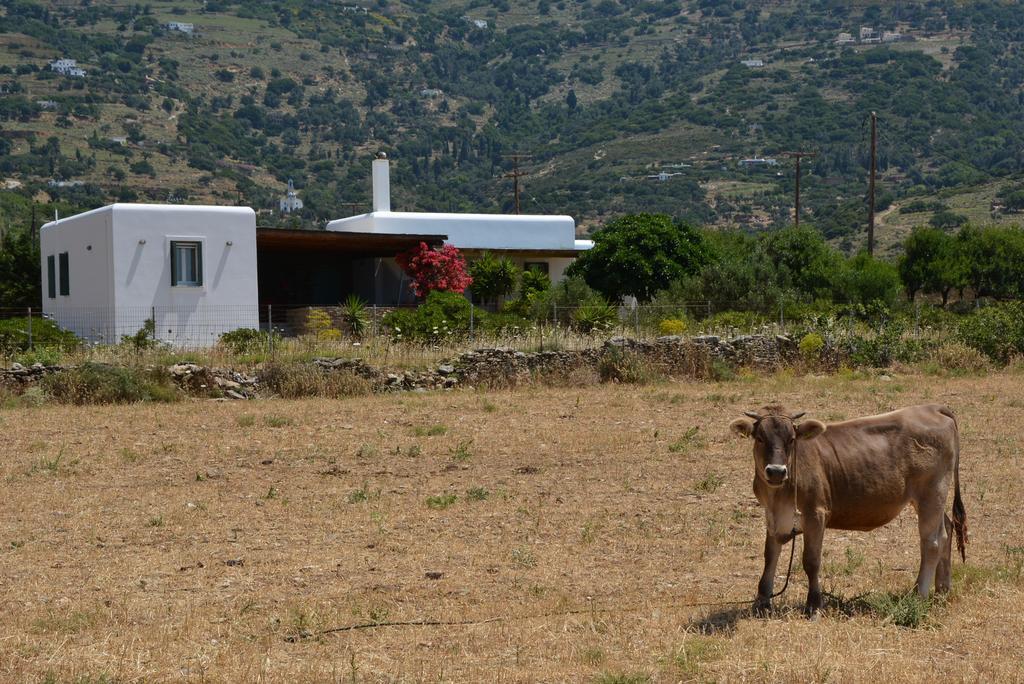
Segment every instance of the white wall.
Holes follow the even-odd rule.
[[[134,333],[153,311],[156,315],[156,332],[159,339],[183,345],[213,345],[221,333],[243,327],[258,328],[258,300],[255,211],[246,207],[117,204],[113,206],[114,298],[118,313],[118,328],[124,334]],[[201,242],[202,246],[203,276],[201,286],[171,286],[170,245],[176,240]]]
[[[41,231],[44,312],[52,312],[59,324],[90,340],[100,342],[116,342],[140,329],[146,319],[155,315],[157,338],[179,345],[200,346],[213,345],[221,333],[243,327],[258,327],[258,300],[255,214],[251,208],[177,205],[116,204],[45,225]],[[195,287],[171,286],[170,247],[171,240],[196,241],[202,243],[203,285]],[[46,255],[69,251],[71,296],[47,299]]]
[[[447,242],[461,249],[518,250],[567,250],[576,249],[574,218],[566,216],[426,213],[378,211],[367,214],[333,221],[327,223],[327,230],[398,234],[447,235]]]
[[[40,231],[42,301],[44,313],[49,315],[61,326],[84,338],[94,341],[116,341],[113,319],[113,287],[111,253],[111,207],[105,207],[64,219],[45,224]],[[59,257],[60,252],[68,252],[69,279],[69,296],[60,296]],[[53,256],[56,275],[56,298],[48,297],[48,256]]]

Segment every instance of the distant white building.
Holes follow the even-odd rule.
[[[748,59],[746,60],[741,60],[741,64],[747,67],[753,68],[762,67],[764,66],[764,62],[760,59]]]
[[[854,44],[856,40],[851,33],[847,32],[840,32],[837,37],[835,41],[837,45],[841,45]]]
[[[748,167],[767,166],[776,166],[778,163],[776,158],[767,158],[755,157],[751,158],[742,159],[738,162],[742,166]]]
[[[433,88],[425,88],[420,90],[420,95],[424,97],[433,98],[439,97],[443,96],[443,92],[441,89]]]
[[[486,20],[478,19],[474,19],[467,16],[463,16],[462,19],[472,24],[479,29],[484,29],[488,28],[489,24]]]
[[[289,179],[286,196],[281,198],[279,204],[280,212],[284,214],[288,214],[302,209],[304,205],[302,200],[298,197],[294,187],[292,179]]]
[[[36,103],[40,108],[49,110],[56,109],[58,105],[57,101],[49,100],[37,100]]]
[[[83,77],[87,74],[85,70],[77,66],[76,60],[63,58],[65,59],[52,60],[49,64],[51,70],[62,75],[72,77]]]
[[[195,28],[194,23],[176,22],[168,22],[163,26],[169,31],[173,31],[183,33],[190,36],[194,34]]]
[[[536,268],[548,274],[553,282],[561,281],[567,268],[579,254],[593,247],[593,241],[576,239],[574,219],[570,216],[401,212],[391,210],[389,161],[382,155],[372,163],[373,210],[368,213],[328,222],[326,229],[330,232],[348,232],[369,234],[442,236],[446,243],[454,245],[469,259],[488,252],[507,257],[522,268]],[[394,285],[404,282],[394,259],[379,264],[388,272],[376,278],[376,286],[386,294],[394,291]],[[410,303],[409,295],[400,295],[398,303]],[[376,292],[375,299],[381,300],[381,292]]]
[[[884,31],[881,38],[882,42],[898,42],[903,40],[903,34],[898,31]]]
[[[43,225],[40,235],[43,311],[62,327],[92,342],[115,343],[139,330],[152,317],[157,339],[180,345],[203,346],[214,344],[222,333],[242,327],[259,327],[258,315],[255,212],[244,207],[114,204]]]

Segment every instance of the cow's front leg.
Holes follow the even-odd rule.
[[[804,530],[804,541],[802,558],[803,566],[808,578],[808,592],[805,610],[808,617],[814,618],[822,605],[822,594],[819,577],[825,523],[819,516],[806,516]]]
[[[774,591],[774,581],[782,545],[777,536],[773,534],[770,525],[766,535],[764,550],[764,569],[758,585],[757,594],[753,606],[754,615],[764,616],[771,610],[771,598]]]

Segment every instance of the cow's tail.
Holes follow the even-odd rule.
[[[963,561],[966,560],[965,548],[968,541],[968,528],[967,517],[960,490],[959,466],[960,460],[960,445],[958,425],[954,413],[944,406],[941,412],[951,418],[954,422],[954,444],[955,450],[954,473],[954,492],[952,524],[956,535],[957,547]]]

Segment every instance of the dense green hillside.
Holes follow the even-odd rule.
[[[509,153],[528,153],[523,210],[572,213],[584,227],[625,211],[663,211],[698,222],[766,228],[789,222],[793,176],[790,161],[745,168],[739,161],[802,148],[819,154],[805,163],[804,206],[809,220],[851,251],[863,244],[869,111],[880,117],[878,209],[925,222],[944,206],[1007,221],[1014,215],[991,207],[1024,168],[1024,2],[756,2],[752,0],[432,1],[159,1],[129,4],[13,1],[0,2],[0,175],[10,192],[81,207],[122,200],[243,202],[266,211],[260,222],[280,221],[271,210],[292,177],[306,205],[302,220],[319,222],[353,212],[345,203],[368,201],[368,160],[381,148],[393,158],[394,205],[402,209],[500,211],[512,207]],[[841,31],[858,37],[862,26],[900,34],[899,41],[836,43]],[[73,58],[88,72],[83,79],[58,75],[47,66],[55,58]],[[194,23],[196,36],[167,29],[170,21]],[[988,205],[963,207],[946,199],[968,195]],[[50,181],[79,181],[83,184],[53,188]]]

